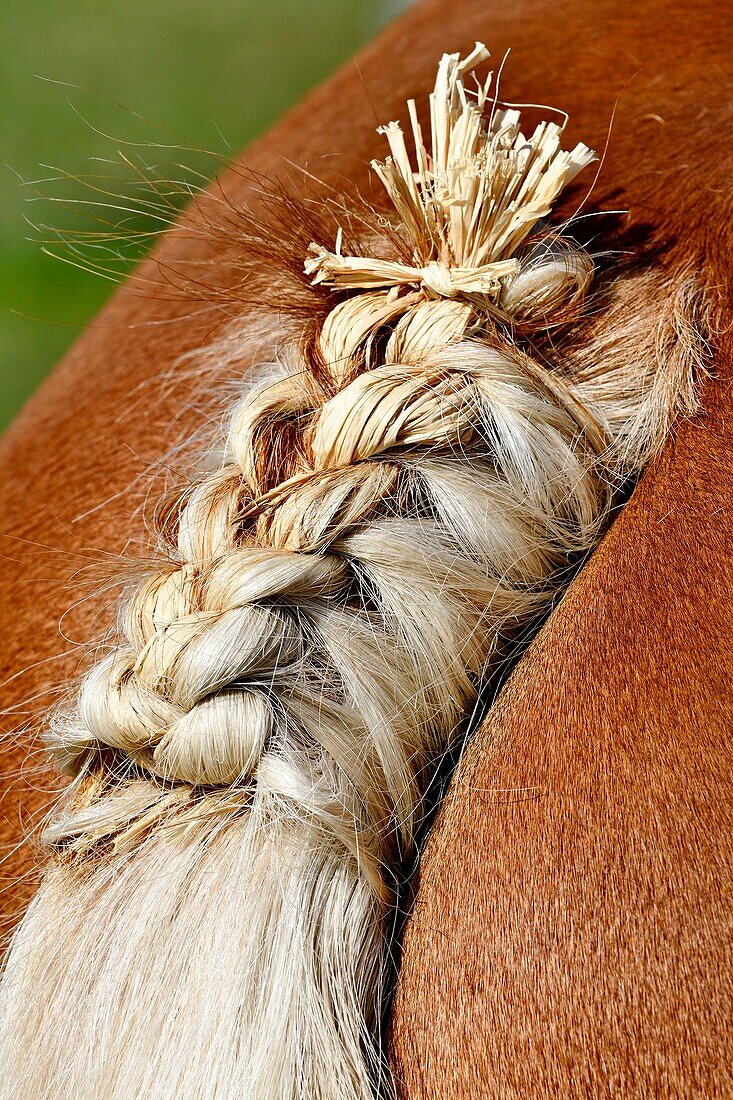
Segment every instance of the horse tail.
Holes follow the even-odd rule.
[[[675,406],[693,401],[690,363],[673,345],[630,363],[621,339],[583,355],[578,335],[595,264],[579,243],[542,221],[564,186],[594,158],[585,145],[563,152],[560,127],[547,123],[525,138],[518,111],[492,109],[488,82],[469,92],[463,80],[488,55],[480,45],[469,58],[443,57],[432,99],[432,142],[428,150],[411,103],[417,162],[411,165],[398,124],[386,127],[392,158],[374,166],[402,223],[392,231],[365,209],[363,237],[309,247],[304,268],[330,306],[314,335],[294,347],[230,411],[227,445],[180,501],[170,535],[144,578],[126,593],[113,646],[86,677],[76,703],[55,716],[46,740],[73,781],[46,832],[52,865],[12,944],[2,984],[0,1095],[17,1099],[157,1097],[358,1100],[391,1093],[379,1035],[401,872],[412,860],[440,762],[466,734],[496,667],[565,588],[573,569],[597,543],[621,487],[640,470],[663,437]]]

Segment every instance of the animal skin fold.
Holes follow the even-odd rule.
[[[562,592],[576,563],[596,545],[621,486],[638,474],[659,444],[677,404],[692,400],[690,373],[674,358],[634,363],[569,356],[560,370],[544,349],[582,327],[594,266],[589,254],[549,218],[554,200],[595,155],[582,143],[565,152],[562,126],[546,121],[525,135],[519,111],[500,107],[490,79],[474,78],[489,53],[479,43],[469,57],[443,56],[429,104],[429,141],[410,101],[411,153],[398,122],[383,127],[391,155],[372,165],[391,203],[390,232],[359,254],[344,253],[342,239],[312,242],[304,259],[306,276],[334,296],[312,353],[294,352],[231,409],[227,446],[218,465],[195,484],[180,508],[175,545],[125,597],[115,644],[85,678],[76,705],[55,716],[46,739],[60,766],[75,778],[44,835],[54,860],[11,948],[2,986],[0,1096],[19,1098],[193,1097],[214,1100],[367,1100],[392,1093],[380,1035],[398,881],[414,850],[439,764],[463,736],[497,663]]]

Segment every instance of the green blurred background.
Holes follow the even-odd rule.
[[[120,150],[147,174],[163,178],[195,180],[197,171],[209,177],[216,171],[216,159],[197,152],[197,147],[226,158],[263,130],[309,88],[324,78],[410,1],[404,0],[128,0],[122,4],[93,0],[1,0],[0,127],[0,431],[111,292],[118,277],[162,225],[144,204],[151,191],[120,158]],[[77,246],[75,235],[106,223],[113,227],[112,240]],[[134,214],[113,210],[117,198]],[[89,272],[89,266],[104,268],[107,276]],[[94,192],[95,186],[111,193],[111,197]],[[171,201],[178,206],[184,200],[178,193]],[[44,247],[66,258],[48,256]]]

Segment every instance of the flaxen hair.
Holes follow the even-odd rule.
[[[394,209],[390,223],[373,219],[349,252],[341,239],[314,242],[298,260],[331,303],[316,332],[308,328],[278,353],[229,412],[227,444],[166,518],[166,532],[148,574],[125,595],[114,645],[86,677],[76,703],[55,718],[46,737],[57,760],[74,778],[45,835],[54,860],[9,952],[2,993],[0,1096],[19,1098],[191,1097],[200,1100],[365,1100],[392,1090],[379,1049],[389,940],[401,870],[412,857],[439,763],[464,735],[496,667],[560,595],[576,564],[596,545],[621,490],[660,446],[676,408],[691,409],[695,344],[689,322],[691,287],[657,288],[667,310],[634,320],[634,341],[624,337],[635,278],[596,305],[607,319],[589,330],[594,261],[564,227],[547,223],[552,202],[594,156],[583,144],[563,152],[561,126],[547,122],[525,137],[518,110],[503,109],[472,73],[488,54],[479,45],[470,57],[444,56],[430,103],[430,139],[426,144],[414,104],[410,104],[414,159],[396,122],[384,128],[392,156],[374,166]],[[648,290],[656,275],[635,276]]]

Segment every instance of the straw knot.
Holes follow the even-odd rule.
[[[478,315],[491,313],[510,321],[521,311],[524,320],[544,328],[578,299],[578,280],[572,276],[558,285],[556,263],[548,263],[548,276],[553,283],[552,294],[541,295],[533,284],[534,299],[542,298],[542,310],[529,310],[516,294],[502,301],[504,289],[531,258],[535,274],[542,265],[537,256],[537,239],[529,239],[566,185],[596,157],[582,142],[569,151],[561,149],[562,125],[542,121],[528,137],[522,132],[520,111],[497,108],[496,91],[490,95],[491,76],[471,89],[463,81],[490,54],[479,42],[469,57],[461,60],[458,54],[444,54],[430,101],[431,136],[430,151],[425,144],[414,101],[408,103],[415,153],[413,164],[400,125],[395,121],[380,129],[391,149],[389,158],[371,163],[398,215],[400,231],[414,264],[374,257],[343,254],[340,230],[333,252],[314,242],[309,247],[304,269],[314,282],[339,289],[382,290],[385,295],[409,286],[431,297],[469,299]]]
[[[432,261],[420,270],[420,278],[422,287],[432,292],[440,297],[451,298],[455,297],[458,293],[453,281],[450,267],[442,262]]]

